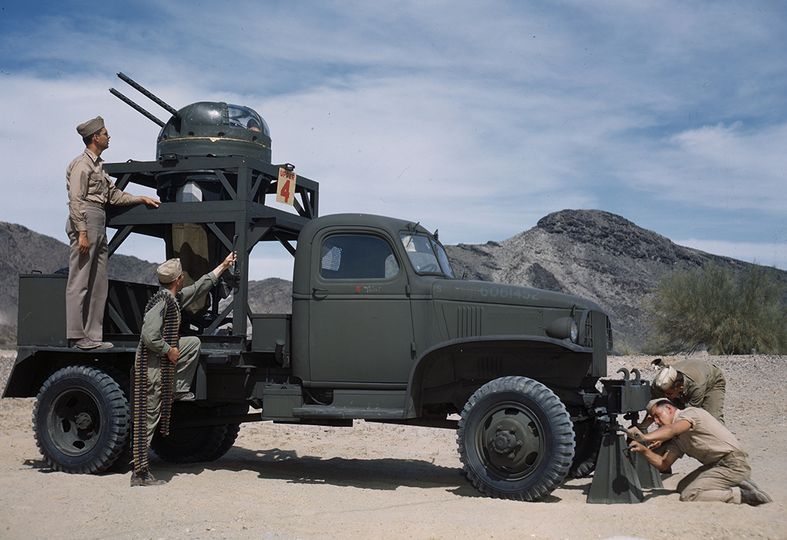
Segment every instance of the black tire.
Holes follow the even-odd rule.
[[[220,458],[228,452],[233,446],[239,434],[240,428],[240,424],[225,424],[226,430],[223,440],[214,453],[209,456],[207,461],[213,461]],[[215,412],[219,415],[239,415],[248,413],[248,405],[234,405],[234,404],[217,408]]]
[[[481,387],[470,397],[462,411],[457,434],[459,453],[467,478],[480,492],[492,497],[528,501],[537,500],[547,495],[564,482],[574,455],[574,434],[570,417],[564,405],[552,391],[541,383],[525,377],[508,376],[493,380]]]
[[[234,406],[214,407],[198,407],[191,403],[176,403],[173,408],[173,420],[169,436],[164,437],[158,431],[154,436],[151,446],[153,451],[163,460],[175,463],[190,463],[215,461],[224,455],[234,444],[240,429],[240,424],[229,424],[181,428],[177,428],[177,420],[179,416],[187,418],[221,416],[234,413],[238,408]],[[244,406],[243,413],[248,410],[248,406]]]
[[[223,439],[214,452],[207,457],[206,461],[214,461],[225,455],[233,446],[239,434],[240,428],[240,424],[227,424],[225,426],[226,430]]]
[[[36,443],[44,459],[52,469],[69,473],[98,473],[106,470],[116,461],[128,440],[130,425],[130,415],[129,404],[124,393],[115,380],[102,370],[86,366],[68,366],[53,373],[43,384],[37,396],[33,413],[33,426]]]
[[[569,478],[584,478],[589,476],[595,469],[597,458],[601,443],[603,433],[600,425],[597,420],[587,420],[574,424],[575,438],[576,443],[575,454],[569,473]]]
[[[133,418],[130,415],[127,441],[115,461],[109,469],[110,472],[124,474],[131,471],[133,468],[132,461],[133,457],[131,448],[133,436]],[[119,368],[111,367],[106,369],[106,372],[117,382],[130,404],[131,391],[130,387],[131,373],[130,369],[125,370]]]

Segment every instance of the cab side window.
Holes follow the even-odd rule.
[[[399,265],[388,242],[382,238],[376,236],[359,234],[341,234],[327,237],[323,242],[321,248],[321,261],[320,276],[327,279],[384,279],[394,277],[399,271]]]

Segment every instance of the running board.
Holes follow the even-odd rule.
[[[404,413],[402,409],[373,408],[358,408],[310,405],[292,409],[293,416],[300,418],[330,418],[353,419],[403,419]]]

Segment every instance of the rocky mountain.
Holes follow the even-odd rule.
[[[277,278],[269,278],[261,281],[250,281],[248,290],[249,304],[252,312],[264,314],[275,313],[291,313],[292,303],[292,282]]]
[[[476,245],[463,244],[446,246],[458,277],[529,286],[574,294],[593,300],[611,315],[617,352],[639,351],[649,334],[644,306],[661,278],[675,269],[699,267],[714,263],[738,272],[752,265],[740,261],[677,245],[664,236],[642,228],[618,215],[596,210],[565,210],[546,215],[531,229],[503,241]],[[68,247],[60,241],[34,232],[19,225],[0,222],[0,295],[0,344],[12,345],[15,340],[18,274],[33,271],[51,272],[67,266]],[[249,304],[253,311],[260,313],[290,313],[292,284],[285,280],[272,278],[249,283]],[[132,257],[117,255],[110,258],[110,276],[118,279],[154,283],[155,264]],[[787,286],[787,272],[768,268],[778,280]]]
[[[644,305],[663,277],[672,270],[699,267],[712,263],[739,272],[752,264],[677,245],[664,236],[642,228],[618,215],[596,210],[563,210],[545,216],[531,229],[506,240],[478,245],[446,246],[458,276],[475,279],[529,286],[574,294],[593,300],[611,315],[617,351],[639,351],[649,334]],[[778,280],[787,285],[787,272],[768,268]]]

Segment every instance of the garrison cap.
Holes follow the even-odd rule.
[[[659,370],[654,379],[654,385],[662,391],[669,389],[673,386],[677,378],[677,370],[671,366],[666,366]]]
[[[156,271],[158,279],[161,284],[168,284],[174,282],[182,273],[182,266],[179,258],[172,258],[159,265]]]
[[[79,135],[84,138],[93,134],[105,127],[104,120],[100,115],[94,118],[84,122],[78,125],[76,129]]]
[[[666,398],[657,398],[649,401],[646,406],[646,412],[652,416],[653,409],[658,405],[664,403],[669,404],[674,406],[673,402]]]

